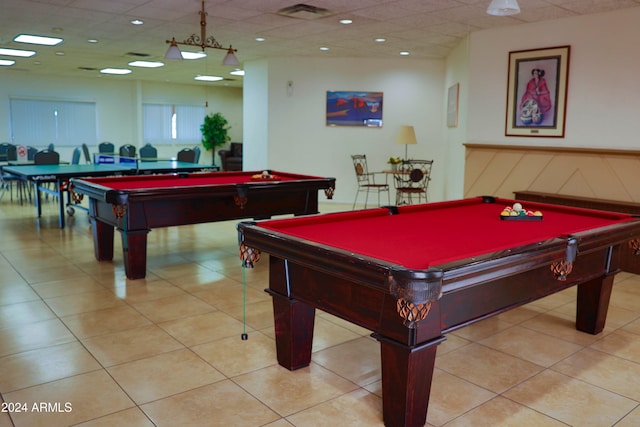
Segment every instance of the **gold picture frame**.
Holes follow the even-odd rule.
[[[509,63],[505,136],[536,137],[564,137],[570,52],[570,46],[560,46],[540,49],[509,52]]]

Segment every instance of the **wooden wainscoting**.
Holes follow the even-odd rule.
[[[640,151],[520,146],[466,144],[466,153],[464,191],[465,197],[487,195],[605,210],[636,214],[640,213]],[[640,258],[627,248],[622,248],[620,256],[620,267],[625,271],[640,274]]]
[[[464,190],[465,197],[488,195],[510,198],[514,198],[514,192],[524,190],[536,192],[640,203],[640,151],[625,150],[572,148],[477,144],[467,143],[466,148]]]

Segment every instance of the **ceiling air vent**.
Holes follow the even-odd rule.
[[[150,54],[134,52],[128,52],[125,54],[129,56],[140,57],[147,57],[151,56]]]
[[[321,8],[315,6],[304,4],[296,4],[292,6],[280,9],[277,13],[280,14],[278,15],[294,18],[307,20],[311,20],[326,17],[334,14],[333,12],[327,9]]]

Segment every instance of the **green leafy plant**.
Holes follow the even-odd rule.
[[[215,164],[215,148],[221,146],[230,141],[231,137],[229,136],[228,131],[231,127],[229,126],[226,118],[220,113],[205,115],[204,122],[200,128],[202,135],[202,145],[207,150],[213,150],[212,155],[212,163]]]

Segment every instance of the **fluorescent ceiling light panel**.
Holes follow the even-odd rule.
[[[195,80],[206,81],[218,81],[223,80],[223,77],[216,76],[200,75],[194,78]]]
[[[132,71],[128,69],[107,68],[100,70],[100,73],[109,74],[123,75],[131,73]]]
[[[8,60],[0,59],[0,66],[10,66],[16,63],[12,60]]]
[[[245,71],[243,70],[235,70],[230,72],[231,75],[239,76],[243,76],[245,75]]]
[[[4,48],[0,48],[0,55],[10,56],[23,57],[30,57],[35,55],[36,53],[35,51]]]
[[[14,42],[33,44],[48,46],[54,46],[59,44],[63,42],[63,38],[50,37],[33,35],[25,34],[20,34],[13,39]]]
[[[155,61],[134,61],[127,64],[130,66],[132,66],[146,68],[156,68],[161,67],[165,65],[163,62]]]
[[[198,59],[206,57],[208,55],[204,52],[187,52],[183,51],[181,52],[183,59],[187,59],[189,60],[194,59]]]

